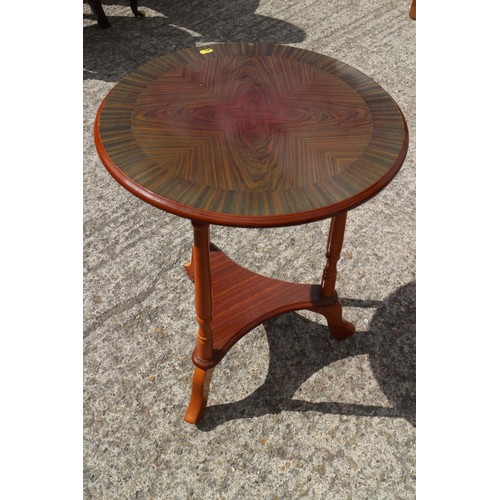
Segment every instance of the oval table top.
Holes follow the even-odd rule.
[[[99,108],[95,123],[95,144],[102,162],[114,178],[134,195],[168,212],[194,220],[222,225],[246,227],[271,227],[305,223],[330,217],[364,203],[387,185],[401,168],[408,146],[408,132],[405,120],[398,106],[388,93],[369,77],[345,63],[307,50],[274,44],[226,43],[182,50],[146,63],[125,77],[113,87]]]

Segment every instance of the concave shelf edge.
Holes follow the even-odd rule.
[[[210,263],[213,292],[213,317],[211,323],[213,335],[213,356],[209,361],[198,357],[198,347],[194,349],[192,356],[193,363],[201,369],[207,370],[216,366],[238,340],[265,321],[284,313],[304,309],[322,308],[334,305],[339,300],[336,293],[330,298],[321,297],[320,285],[315,285],[287,282],[263,276],[247,269],[233,261],[215,245],[210,243]],[[194,283],[194,268],[188,263],[185,267],[188,276]]]

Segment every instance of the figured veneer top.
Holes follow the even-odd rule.
[[[258,227],[297,224],[329,217],[359,205],[373,196],[389,183],[402,165],[408,145],[408,134],[405,120],[399,108],[389,94],[370,78],[345,63],[313,52],[287,46],[268,44],[228,43],[182,50],[146,63],[117,83],[102,103],[95,121],[95,139],[97,150],[103,163],[116,180],[138,197],[171,213],[192,219],[221,225]]]

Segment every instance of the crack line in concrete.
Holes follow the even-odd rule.
[[[163,272],[164,267],[163,265],[150,286],[145,290],[134,296],[127,299],[101,314],[93,325],[84,330],[83,337],[85,339],[94,331],[98,328],[110,318],[115,315],[120,314],[130,309],[136,305],[141,303],[155,291],[160,277]]]

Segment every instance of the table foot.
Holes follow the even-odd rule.
[[[184,418],[186,422],[193,424],[197,423],[202,417],[207,404],[209,391],[210,382],[212,377],[213,369],[205,370],[195,366],[194,370],[191,397],[189,405]]]
[[[331,306],[310,308],[309,310],[323,315],[326,319],[331,335],[338,340],[343,340],[349,337],[355,333],[356,327],[351,323],[342,318],[342,308],[340,303],[337,299],[337,302]]]

